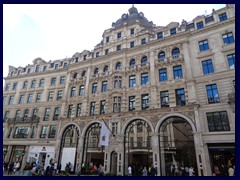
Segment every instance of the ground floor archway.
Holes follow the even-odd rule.
[[[80,133],[79,130],[77,126],[73,124],[69,125],[68,125],[63,132],[60,147],[60,151],[58,160],[58,164],[61,168],[59,169],[62,171],[69,171],[69,173],[75,173],[76,168],[77,164],[77,161],[78,145]]]
[[[124,140],[124,174],[127,175],[128,173],[128,167],[131,166],[132,168],[132,175],[141,176],[142,174],[142,170],[144,166],[148,167],[151,166],[152,162],[153,162],[152,155],[152,133],[153,133],[149,123],[144,120],[140,119],[135,119],[130,122],[127,126],[124,132],[125,137]]]
[[[187,169],[191,166],[195,168],[195,172],[197,172],[197,165],[195,149],[194,143],[193,132],[192,128],[188,121],[181,117],[174,116],[168,118],[161,123],[159,130],[159,134],[158,138],[159,142],[159,155],[160,167],[161,175],[166,176],[179,176],[185,173],[185,169]],[[186,170],[186,175],[188,175],[188,170]]]
[[[104,155],[103,148],[105,147],[99,147],[99,139],[101,128],[101,124],[97,122],[93,123],[87,128],[87,129],[84,136],[83,150],[82,157],[82,164],[84,164],[84,167],[82,167],[82,174],[91,173],[97,173],[97,168],[101,165],[99,164],[104,165]]]

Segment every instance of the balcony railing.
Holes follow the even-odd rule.
[[[174,61],[175,60],[179,60],[183,59],[183,55],[181,54],[177,54],[179,55],[174,55],[170,57],[171,58],[169,59]]]
[[[7,123],[11,124],[22,123],[38,123],[40,119],[40,117],[36,116],[37,117],[32,118],[34,117],[22,117],[12,118],[8,118]]]

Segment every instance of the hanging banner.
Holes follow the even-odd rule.
[[[109,142],[109,131],[104,121],[103,123],[102,121],[102,125],[99,140],[99,146],[108,146]]]

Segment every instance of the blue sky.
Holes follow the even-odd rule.
[[[11,65],[15,67],[23,66],[24,67],[28,64],[32,64],[32,62],[35,58],[40,57],[47,61],[52,60],[62,59],[66,57],[72,57],[73,54],[77,52],[81,52],[86,49],[91,51],[102,39],[102,35],[105,30],[111,28],[111,24],[121,17],[122,13],[128,13],[128,9],[133,5],[129,4],[99,4],[95,5],[91,4],[64,4],[60,5],[54,4],[34,4],[30,5],[26,4],[3,4],[3,77],[6,77],[8,73],[8,66]],[[158,26],[165,26],[171,22],[177,22],[181,23],[183,19],[190,21],[199,15],[208,14],[212,13],[212,9],[216,10],[226,6],[223,4],[194,4],[190,5],[186,4],[180,4],[176,5],[170,4],[135,4],[135,6],[139,12],[143,12],[146,18]]]

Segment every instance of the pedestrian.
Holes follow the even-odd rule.
[[[8,171],[8,175],[11,175],[13,171],[14,167],[14,162],[13,161],[9,164]]]
[[[129,164],[128,169],[128,176],[132,176],[132,168]]]
[[[157,171],[155,167],[152,165],[150,172],[151,177],[152,176],[156,176],[157,175]]]
[[[232,165],[230,165],[228,169],[228,175],[230,176],[234,176],[235,172],[235,170],[234,170]]]
[[[57,162],[55,160],[53,167],[54,165],[54,170],[53,175],[57,175]]]
[[[189,176],[189,169],[188,164],[185,168],[185,175],[188,176]]]
[[[174,176],[175,176],[175,168],[176,170],[174,163],[171,168],[171,175]]]
[[[217,175],[215,176],[220,176],[220,172],[221,173],[217,165],[215,165],[214,168],[214,173]]]
[[[19,161],[17,161],[15,167],[16,171],[19,171],[20,165]]]
[[[103,176],[104,173],[102,165],[100,163],[98,170],[98,172],[99,176]]]
[[[142,176],[147,176],[148,174],[146,166],[144,166],[144,169],[142,171]]]
[[[221,176],[228,176],[228,169],[226,165],[222,164],[221,165],[221,171],[220,169],[221,173]]]
[[[189,176],[196,176],[194,174],[195,172],[193,167],[191,166],[190,165],[189,172]]]
[[[83,162],[81,168],[81,174],[85,174],[85,168],[86,170],[85,162]]]

